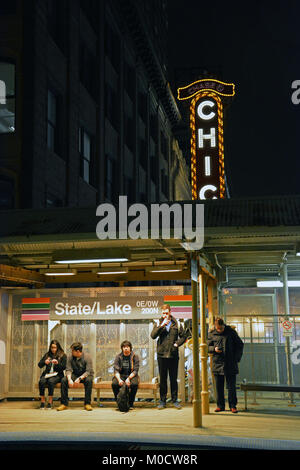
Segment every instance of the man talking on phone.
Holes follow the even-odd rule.
[[[171,314],[171,310],[170,305],[164,304],[162,307],[162,316],[157,325],[155,325],[151,333],[152,339],[157,339],[157,356],[160,379],[160,402],[158,408],[161,410],[166,408],[167,388],[167,380],[169,374],[170,380],[171,395],[173,406],[177,409],[181,409],[181,406],[178,401],[178,385],[177,383],[178,367],[179,358],[178,349],[186,340],[184,329]]]

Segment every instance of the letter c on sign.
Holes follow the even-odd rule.
[[[200,189],[199,193],[199,197],[201,200],[205,200],[206,199],[205,195],[206,191],[210,190],[211,191],[217,191],[217,190],[216,186],[212,185],[206,185]],[[214,195],[213,199],[217,199]]]
[[[203,109],[203,108],[208,107],[212,108],[213,107],[215,106],[215,102],[209,100],[205,100],[200,103],[197,108],[197,112],[199,117],[204,120],[208,120],[212,119],[215,115],[216,113],[211,111],[209,114],[204,114]]]

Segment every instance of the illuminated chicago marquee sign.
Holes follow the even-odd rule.
[[[201,79],[187,86],[178,89],[178,100],[191,100],[190,105],[191,150],[191,170],[192,192],[192,199],[210,199],[225,198],[224,152],[223,129],[223,106],[222,97],[234,97],[235,91],[234,83],[226,83],[213,79]]]

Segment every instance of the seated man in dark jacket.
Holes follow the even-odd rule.
[[[89,353],[83,352],[83,346],[79,341],[71,345],[72,354],[67,357],[66,375],[61,382],[61,406],[57,408],[57,411],[61,411],[67,409],[68,405],[68,387],[74,388],[78,387],[80,383],[84,384],[85,391],[84,408],[88,411],[92,411],[91,400],[94,373],[93,369],[92,358]]]
[[[237,413],[236,376],[238,373],[238,364],[242,357],[244,344],[234,329],[229,326],[225,325],[222,318],[216,318],[213,329],[208,334],[207,345],[208,343],[208,353],[212,354],[212,372],[214,376],[216,384],[217,404],[216,412],[224,411],[225,409],[224,384],[225,378],[227,383],[229,407],[233,413]]]
[[[129,405],[132,409],[134,406],[135,397],[137,392],[139,380],[138,374],[139,368],[139,358],[132,350],[132,344],[126,340],[121,343],[121,352],[115,357],[114,366],[114,377],[112,381],[112,387],[114,395],[116,400],[120,389],[124,383],[128,386],[129,390]]]
[[[157,345],[157,356],[160,378],[160,402],[158,408],[160,410],[166,407],[167,389],[167,383],[168,373],[170,378],[171,396],[173,404],[177,410],[181,408],[177,398],[178,396],[178,385],[177,383],[178,367],[179,358],[178,349],[186,340],[186,335],[183,327],[177,323],[176,319],[171,314],[171,310],[170,305],[166,304],[162,306],[162,316],[157,325],[155,325],[151,333],[152,340],[158,338]]]

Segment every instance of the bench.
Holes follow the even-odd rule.
[[[71,395],[74,389],[75,392],[76,391],[79,389],[84,389],[84,385],[83,383],[79,383],[76,388],[69,388],[69,395],[71,391]],[[61,387],[61,383],[59,382],[53,387],[56,389],[60,389]],[[94,385],[96,384],[93,384],[92,393],[92,398],[91,396],[92,402],[93,404],[94,400]],[[39,386],[40,385],[36,384],[36,388],[39,388]],[[47,389],[47,384],[46,387]]]
[[[92,390],[92,404],[94,401],[94,392],[96,389],[97,397],[97,403],[100,407],[100,391],[105,390],[110,391],[113,397],[112,385],[112,381],[102,381],[100,377],[95,377]],[[156,406],[157,402],[157,391],[159,388],[158,377],[154,377],[151,382],[140,382],[138,387],[137,396],[139,393],[139,391],[144,390],[152,391],[152,395]],[[84,389],[84,384],[80,382],[76,388],[69,388],[69,392],[75,390],[75,391],[79,389]],[[61,383],[57,383],[54,388],[61,389]],[[38,384],[36,384],[36,388],[38,388]]]
[[[261,384],[251,383],[241,383],[240,385],[240,389],[244,392],[245,410],[247,410],[247,392],[250,391],[257,391],[276,392],[280,392],[299,393],[300,391],[300,386],[297,386],[285,384],[265,384],[259,383]]]
[[[139,391],[143,390],[147,390],[152,391],[152,394],[154,401],[155,406],[157,403],[157,391],[159,388],[159,384],[157,378],[154,378],[152,382],[140,382],[138,387],[137,396],[139,393]],[[99,378],[96,378],[93,387],[97,392],[97,403],[99,407],[100,405],[100,391],[103,390],[109,390],[113,395],[112,388],[112,382],[110,381],[106,381],[96,380]]]

